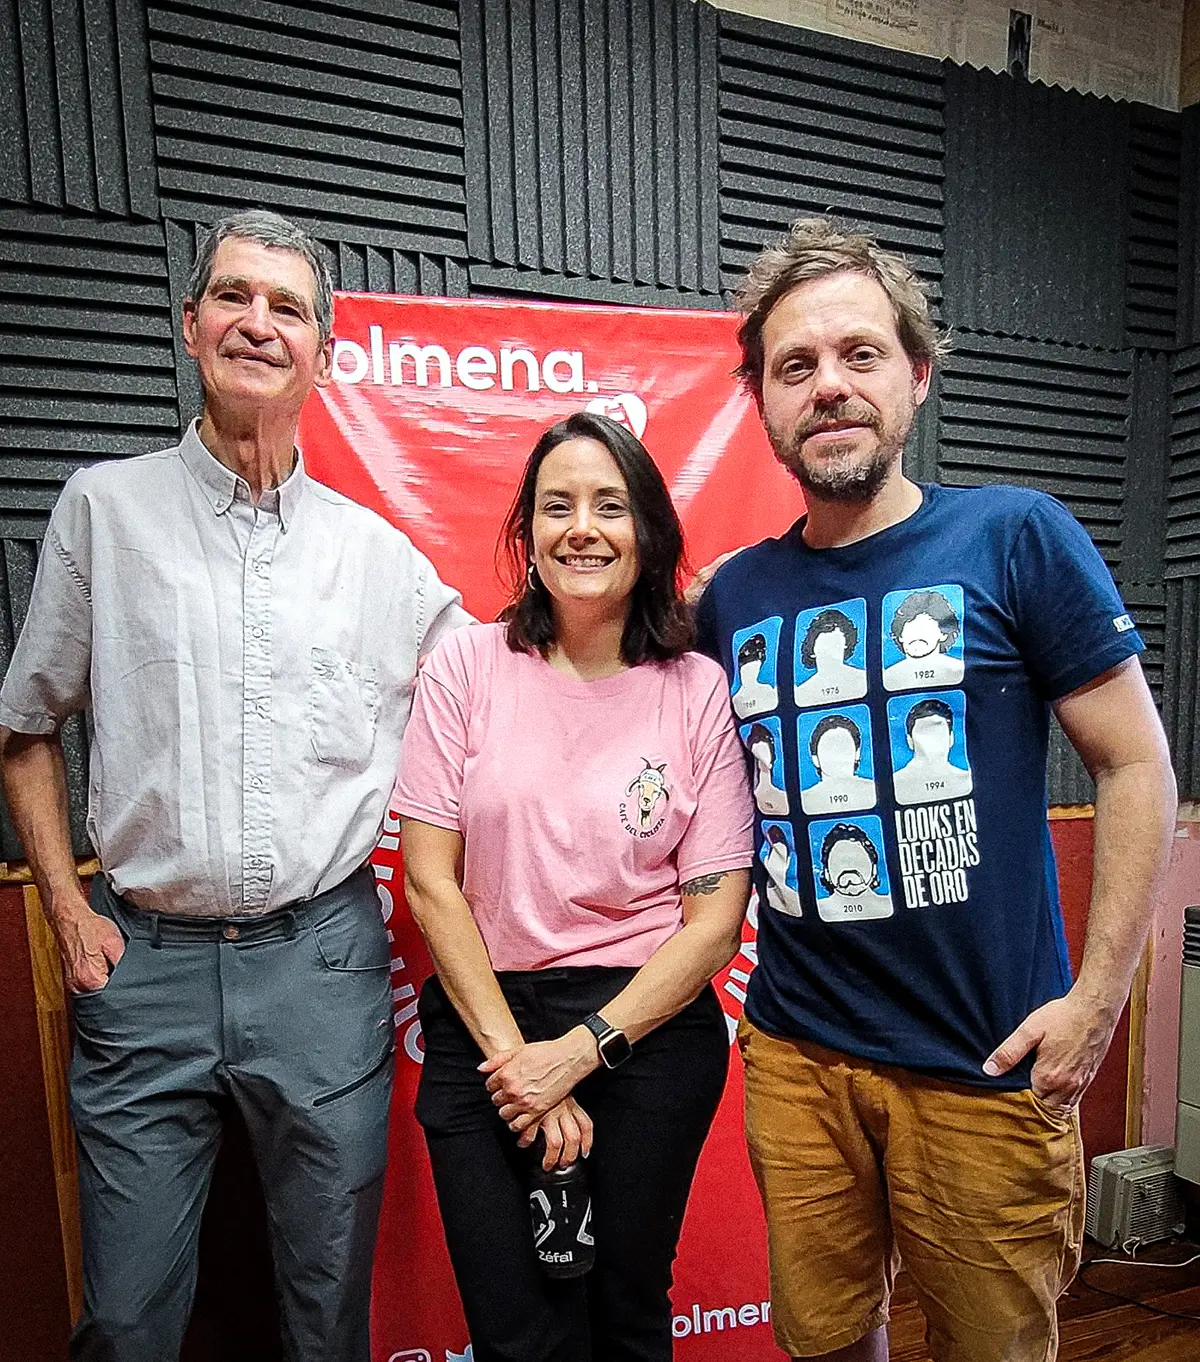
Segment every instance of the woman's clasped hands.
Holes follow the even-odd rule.
[[[577,1027],[555,1040],[528,1043],[514,1049],[500,1052],[480,1064],[478,1069],[487,1076],[486,1085],[499,1114],[517,1136],[520,1148],[530,1147],[540,1129],[545,1140],[544,1168],[565,1167],[590,1153],[594,1131],[591,1119],[571,1094],[576,1084],[600,1065],[594,1040],[584,1027]]]

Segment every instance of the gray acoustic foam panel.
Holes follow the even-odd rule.
[[[1200,575],[1167,580],[1165,590],[1165,656],[1163,694],[1163,717],[1174,755],[1181,799],[1200,799]]]
[[[1177,292],[1177,316],[1176,345],[1182,349],[1200,342],[1200,217],[1200,103],[1183,110],[1178,121],[1180,140],[1180,173]]]
[[[829,212],[843,223],[875,232],[885,244],[903,251],[939,295],[942,272],[943,230],[943,83],[941,66],[934,61],[723,12],[720,18],[720,112],[721,264],[724,287],[734,288],[763,244],[781,234],[798,217]]]
[[[469,291],[467,265],[456,259],[388,249],[342,241],[325,242],[335,288],[351,291],[467,298]]]
[[[1172,420],[1172,439],[1166,515],[1166,558],[1165,573],[1167,577],[1200,577],[1200,345],[1179,351],[1174,358]]]
[[[1130,167],[1125,310],[1126,345],[1161,350],[1173,350],[1176,341],[1179,256],[1181,135],[1178,115],[1140,105],[1130,107]]]
[[[1130,177],[1128,105],[948,64],[946,71],[945,287],[947,320],[967,329],[1116,349],[1125,346],[1127,201]]]
[[[1133,355],[1132,385],[1125,471],[1125,493],[1123,507],[1123,552],[1121,569],[1124,584],[1162,584],[1166,536],[1164,509],[1166,504],[1171,446],[1172,367],[1170,354],[1137,350]]]
[[[163,226],[74,217],[51,211],[0,208],[0,534],[21,536],[38,530],[55,501],[61,484],[78,465],[163,447],[174,440],[179,421]]]
[[[1132,354],[981,335],[960,330],[941,377],[939,480],[953,486],[1008,482],[1036,487],[1064,500],[1086,527],[1113,570],[1120,576],[1124,534],[1125,469],[1132,380]]]
[[[463,0],[461,11],[470,248],[483,286],[572,296],[537,277],[600,281],[700,295],[718,293],[720,283],[717,251],[716,12],[691,0]],[[579,287],[576,295],[638,301],[637,291]]]
[[[0,195],[6,201],[138,218],[158,217],[145,38],[145,6],[142,0],[0,0]]]
[[[347,7],[256,0],[165,0],[147,7],[162,214],[187,222],[207,223],[244,206],[261,206],[283,212],[321,235],[397,250],[464,257],[466,246],[461,87],[456,5],[362,0]]]

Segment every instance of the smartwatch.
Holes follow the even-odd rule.
[[[596,1038],[600,1058],[605,1067],[611,1070],[616,1068],[630,1057],[632,1052],[631,1044],[624,1032],[613,1027],[596,1012],[584,1019],[582,1023]]]

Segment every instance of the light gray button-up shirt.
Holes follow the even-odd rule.
[[[392,787],[420,653],[471,618],[406,536],[375,514],[307,477],[301,460],[285,483],[253,504],[247,484],[209,454],[192,425],[178,447],[80,471],[69,480],[51,517],[27,619],[0,694],[0,723],[24,733],[52,733],[67,715],[91,704],[93,719],[88,827],[102,865],[116,889],[144,910],[222,916],[267,912],[332,888],[363,863],[376,842]]]

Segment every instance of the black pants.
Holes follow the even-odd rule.
[[[594,1144],[587,1163],[596,1251],[595,1268],[582,1279],[554,1281],[540,1272],[534,1252],[527,1193],[531,1159],[499,1117],[476,1067],[482,1055],[435,977],[426,982],[419,1001],[426,1055],[415,1109],[428,1143],[439,1205],[476,1362],[668,1362],[672,1355],[670,1290],[671,1270],[695,1167],[725,1084],[729,1047],[727,1025],[711,986],[682,1012],[635,1044],[632,1058],[613,1072],[602,1068],[578,1085],[574,1095],[594,1122]],[[611,1000],[635,973],[632,969],[579,967],[499,974],[500,984],[526,1040],[554,1039]]]

